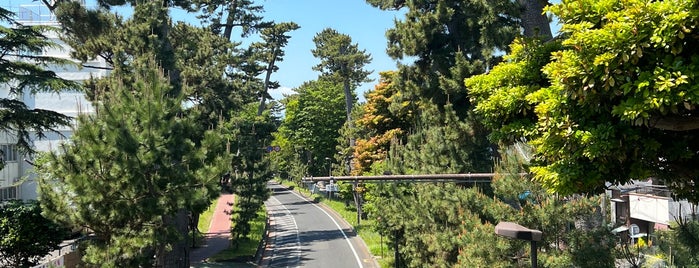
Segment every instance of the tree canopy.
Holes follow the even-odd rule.
[[[165,257],[169,251],[186,252],[179,249],[182,233],[178,228],[179,214],[184,213],[201,199],[209,200],[218,193],[218,182],[222,159],[216,155],[211,156],[206,153],[220,144],[219,136],[212,132],[206,133],[201,145],[197,147],[189,135],[196,127],[194,118],[182,116],[182,95],[173,95],[172,88],[162,73],[152,69],[141,68],[131,85],[120,84],[120,77],[113,77],[109,100],[96,107],[97,114],[80,116],[71,143],[61,147],[60,154],[53,152],[44,168],[41,194],[46,213],[52,218],[90,229],[97,237],[88,243],[83,261],[108,267],[146,265],[182,266]],[[181,261],[187,258],[176,258]]]
[[[339,135],[338,130],[345,124],[344,98],[342,86],[334,80],[321,76],[318,80],[310,81],[295,89],[298,94],[290,95],[283,101],[286,107],[285,116],[275,136],[275,143],[281,147],[281,153],[273,156],[283,166],[279,167],[283,173],[295,175],[295,180],[307,175],[317,176],[327,174],[327,158],[331,158],[335,155]]]
[[[605,183],[622,184],[634,179],[656,178],[665,182],[678,197],[699,201],[695,185],[699,171],[693,163],[698,161],[696,104],[699,96],[699,88],[694,81],[699,57],[690,47],[696,46],[699,37],[696,33],[699,20],[699,8],[694,1],[662,1],[649,3],[645,1],[565,1],[548,9],[562,21],[562,41],[544,44],[533,41],[519,41],[513,44],[512,55],[489,74],[467,80],[466,85],[475,93],[473,99],[478,102],[476,110],[495,130],[493,138],[502,141],[524,138],[534,146],[537,160],[530,168],[536,178],[548,188],[563,194],[582,192],[598,192],[606,187]],[[498,121],[505,122],[502,128],[496,125]]]

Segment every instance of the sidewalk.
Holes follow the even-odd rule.
[[[206,263],[206,259],[229,247],[231,234],[230,232],[231,224],[230,216],[226,212],[232,208],[228,203],[232,203],[234,199],[233,194],[222,194],[218,199],[211,222],[208,230],[205,234],[205,243],[200,247],[192,250],[190,259],[193,266],[196,264]],[[207,266],[203,266],[197,265],[197,267],[209,267]]]

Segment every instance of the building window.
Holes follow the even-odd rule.
[[[0,146],[0,157],[3,161],[8,162],[16,162],[18,157],[17,151],[16,149],[16,145],[12,144],[3,144],[1,145]]]
[[[11,187],[8,187],[0,188],[0,201],[4,200],[17,199],[17,187],[15,186]]]

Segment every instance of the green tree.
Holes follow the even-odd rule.
[[[407,185],[379,185],[372,201],[374,209],[369,211],[376,219],[377,229],[388,237],[399,253],[398,267],[477,267],[481,266],[504,267],[520,266],[527,264],[512,262],[528,251],[528,244],[520,240],[512,240],[496,236],[492,228],[501,221],[510,221],[545,232],[544,240],[539,244],[540,254],[539,262],[545,266],[613,267],[613,237],[606,228],[597,228],[576,224],[580,220],[598,217],[599,209],[599,198],[570,197],[565,200],[557,195],[547,193],[541,184],[520,175],[531,156],[531,149],[522,144],[505,148],[502,153],[503,158],[495,167],[496,174],[490,187],[467,187],[463,184],[446,183]],[[419,216],[405,211],[420,211]]]
[[[33,153],[31,141],[34,134],[41,138],[47,132],[55,132],[57,127],[66,125],[70,123],[70,117],[48,110],[30,108],[22,100],[23,96],[40,92],[58,92],[69,89],[73,90],[81,88],[79,84],[60,78],[54,72],[46,69],[52,67],[73,64],[69,61],[42,55],[44,49],[57,47],[57,45],[47,38],[44,34],[57,29],[45,26],[27,26],[17,23],[14,19],[15,14],[4,8],[0,8],[0,87],[7,90],[7,97],[0,98],[0,132],[9,133],[16,136],[18,148],[24,152]],[[0,170],[4,165],[1,154],[0,156]]]
[[[238,239],[249,234],[250,230],[249,222],[256,217],[257,213],[269,196],[269,191],[266,184],[272,177],[268,158],[265,154],[270,153],[262,149],[268,145],[272,138],[271,134],[276,128],[275,123],[269,112],[257,116],[255,106],[252,102],[246,109],[233,116],[231,121],[224,124],[224,132],[228,133],[227,138],[231,141],[230,148],[232,156],[231,168],[233,172],[230,176],[232,192],[236,195],[236,200],[232,210],[232,218],[233,224],[232,231],[236,247]]]
[[[495,50],[504,50],[518,32],[520,27],[517,23],[518,5],[512,1],[493,1],[489,2],[458,0],[425,1],[427,0],[407,1],[367,1],[381,8],[406,8],[405,20],[396,20],[394,28],[387,30],[388,46],[387,52],[393,59],[415,58],[414,64],[401,66],[400,71],[402,95],[407,99],[413,101],[430,101],[439,105],[449,102],[455,104],[463,117],[461,106],[468,105],[467,91],[462,82],[465,77],[484,72],[496,60],[493,54]]]
[[[264,11],[263,6],[255,4],[252,0],[236,0],[232,1],[222,0],[190,0],[194,7],[189,11],[201,11],[200,17],[203,23],[209,27],[214,33],[219,34],[226,40],[231,40],[234,27],[240,27],[242,36],[244,37],[265,28],[271,27],[273,23],[264,21],[260,13]]]
[[[286,110],[286,115],[279,128],[278,132],[275,136],[275,144],[281,145],[281,152],[275,159],[282,157],[292,157],[287,161],[296,165],[286,165],[286,172],[291,172],[297,178],[307,175],[317,176],[327,174],[327,166],[325,158],[334,156],[340,129],[345,121],[343,89],[335,80],[321,77],[317,80],[307,82],[294,90],[299,94],[291,95],[285,100]]]
[[[186,238],[187,214],[199,200],[211,200],[213,194],[218,193],[218,179],[223,170],[220,165],[222,159],[215,155],[210,155],[209,150],[220,146],[219,135],[208,131],[198,147],[189,137],[195,128],[196,120],[183,116],[182,104],[183,96],[173,90],[164,74],[151,68],[152,64],[146,64],[138,69],[133,84],[124,84],[121,77],[111,77],[112,83],[107,102],[100,103],[96,108],[96,114],[80,116],[71,143],[61,147],[60,154],[52,153],[49,163],[42,169],[41,198],[45,213],[51,218],[87,228],[95,234],[95,239],[88,242],[83,259],[86,263],[103,267],[140,266],[189,267],[188,244],[182,243]],[[171,259],[173,252],[179,257]]]
[[[61,226],[45,218],[41,214],[41,208],[38,202],[32,201],[11,200],[0,204],[0,265],[7,267],[31,267],[37,264],[38,261],[51,251],[58,249],[60,244],[67,235],[67,230]]]
[[[272,27],[263,29],[261,31],[261,37],[264,42],[256,43],[252,45],[252,48],[258,50],[257,55],[261,56],[262,63],[267,65],[264,69],[265,75],[264,83],[261,91],[259,94],[260,99],[257,114],[259,117],[265,109],[267,99],[272,99],[268,92],[269,89],[275,89],[279,87],[278,83],[271,81],[271,75],[278,70],[276,63],[282,61],[285,54],[283,49],[287,44],[290,37],[287,33],[301,27],[291,21],[286,23],[274,24]]]
[[[318,65],[314,66],[313,69],[322,73],[322,75],[335,77],[342,82],[344,92],[345,100],[346,121],[349,129],[353,129],[352,114],[352,110],[355,100],[355,95],[353,91],[360,83],[370,81],[367,77],[371,72],[364,69],[365,65],[370,63],[372,59],[370,55],[364,50],[360,50],[357,44],[352,44],[352,40],[350,36],[342,34],[331,28],[326,28],[314,36],[315,49],[312,50],[312,54],[321,61]],[[349,146],[354,148],[355,138],[350,136]]]
[[[222,124],[250,119],[244,115],[250,103],[259,103],[258,93],[265,92],[267,87],[258,77],[269,65],[270,75],[275,66],[267,62],[280,60],[282,44],[271,54],[263,49],[241,48],[240,42],[232,42],[231,38],[234,28],[241,27],[243,38],[273,24],[263,21],[260,15],[262,7],[250,1],[211,1],[189,0],[140,1],[122,0],[99,0],[100,9],[88,9],[72,1],[57,1],[55,6],[58,19],[63,25],[67,43],[74,47],[76,56],[83,61],[101,56],[109,63],[116,78],[90,81],[87,92],[96,101],[110,103],[114,95],[110,93],[117,84],[132,85],[139,76],[140,66],[147,64],[163,69],[170,81],[171,91],[164,96],[168,98],[183,93],[186,109],[181,110],[183,117],[196,118],[186,138],[193,142],[196,148],[206,148],[206,159],[226,152],[224,143],[212,144],[207,131],[218,131],[220,136],[230,135],[231,129],[221,129]],[[181,237],[188,232],[182,223],[187,221],[187,214],[192,215],[189,227],[196,226],[197,216],[216,195],[218,191],[210,191],[206,186],[203,190],[195,192],[191,203],[181,204],[184,210],[179,212],[174,220]],[[172,24],[168,11],[173,8],[181,8],[191,12],[197,11],[203,29],[183,23]],[[257,158],[246,155],[248,171],[255,176],[264,175],[264,163],[252,164]],[[128,19],[124,19],[111,12],[109,7],[129,5],[135,13]],[[184,246],[177,244],[165,259],[173,260],[187,255],[187,251],[180,251]],[[269,32],[270,38],[278,33],[285,38],[285,34],[273,31],[286,27],[291,28],[292,24],[287,23],[265,30],[264,37]],[[253,143],[241,143],[244,151],[255,151],[264,140]],[[220,176],[231,170],[231,166],[217,174]],[[155,62],[142,55],[155,55]],[[252,166],[260,164],[258,168],[252,173]],[[268,78],[267,85],[274,85]],[[118,84],[113,79],[121,79]]]
[[[546,40],[551,39],[552,36],[549,24],[549,20],[544,13],[543,10],[548,3],[544,1],[536,0],[520,0],[516,1],[520,8],[519,13],[513,13],[513,15],[519,14],[519,19],[523,34],[530,37],[540,36]],[[405,7],[408,7],[411,1],[402,0],[366,0],[366,2],[383,10],[398,10]],[[500,8],[499,3],[496,3],[491,7],[496,8]],[[418,1],[412,1],[414,3]]]
[[[678,197],[697,202],[699,197],[693,183],[699,171],[694,164],[697,160],[697,120],[694,111],[699,90],[694,82],[697,65],[697,53],[690,48],[697,44],[698,6],[694,1],[667,1],[648,3],[644,1],[583,1],[574,3],[563,2],[548,9],[564,23],[561,32],[567,37],[562,42],[562,48],[551,53],[551,62],[539,70],[544,74],[534,74],[526,79],[513,79],[502,76],[485,76],[473,82],[474,89],[484,93],[483,111],[501,103],[504,107],[521,107],[517,109],[503,109],[489,117],[506,117],[516,121],[526,117],[534,123],[500,129],[502,137],[524,135],[535,148],[537,162],[530,168],[536,178],[548,188],[564,194],[579,192],[598,192],[605,187],[605,182],[616,184],[626,183],[632,179],[655,177],[664,181]],[[514,64],[529,65],[528,52],[521,52],[507,66],[514,69],[510,74],[528,73]],[[542,51],[535,43],[527,51]]]

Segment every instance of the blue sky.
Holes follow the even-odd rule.
[[[363,99],[362,92],[373,88],[377,81],[379,72],[396,69],[396,62],[386,55],[387,42],[385,36],[386,30],[393,27],[394,18],[402,19],[402,13],[387,11],[382,11],[369,5],[363,0],[265,0],[258,2],[265,7],[264,18],[278,22],[293,21],[302,27],[291,33],[291,38],[285,50],[286,55],[283,62],[279,64],[279,70],[273,77],[286,89],[300,86],[303,82],[316,79],[319,74],[310,68],[319,62],[312,55],[310,50],[315,47],[312,38],[319,32],[328,27],[333,28],[342,33],[351,36],[353,42],[372,56],[373,61],[365,68],[373,72],[370,76],[375,82],[366,83],[357,88],[358,95]]]

